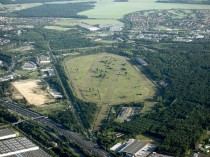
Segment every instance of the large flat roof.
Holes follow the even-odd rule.
[[[8,139],[10,135],[15,135],[15,134],[11,129],[7,128],[3,129],[1,129],[0,132],[0,140],[5,139],[8,137]]]
[[[1,129],[0,132],[0,137],[3,136],[12,135],[10,134],[15,134],[11,129],[7,128],[3,129]]]
[[[147,143],[136,140],[135,140],[131,143],[127,145],[129,146],[127,146],[120,151],[123,152],[131,154],[135,154],[145,146],[147,145]]]
[[[20,153],[27,151],[38,149],[40,148],[37,146],[25,137],[19,137],[17,138],[16,138],[0,141],[0,157],[7,156],[15,154]]]
[[[8,156],[9,157],[52,157],[43,150],[41,149],[37,149],[39,150],[35,150],[27,152],[14,155]]]

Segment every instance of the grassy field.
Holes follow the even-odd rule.
[[[161,9],[210,9],[209,5],[190,4],[186,4],[168,3],[156,3],[155,0],[130,0],[127,2],[113,2],[113,0],[96,0],[97,2],[95,8],[87,11],[81,12],[80,11],[79,15],[86,15],[90,18],[105,19],[119,19],[123,17],[126,14],[133,12],[142,10]]]
[[[33,3],[19,4],[12,4],[4,5],[0,3],[0,7],[4,7],[8,9],[10,12],[16,11],[18,8],[18,10],[22,10],[31,8],[40,6],[43,4],[41,3]]]
[[[147,79],[145,75],[141,73],[139,69],[131,64],[129,59],[124,57],[112,54],[102,53],[98,54],[83,56],[75,57],[65,60],[64,65],[66,71],[70,80],[70,83],[74,92],[77,97],[86,101],[94,102],[99,106],[99,111],[96,119],[94,125],[93,130],[97,130],[99,127],[101,122],[104,118],[108,111],[111,105],[133,102],[141,102],[153,98],[156,92],[156,88],[151,81]]]
[[[48,29],[49,29],[61,31],[66,31],[70,29],[71,28],[66,28],[58,26],[46,26],[43,28]]]
[[[153,84],[139,71],[137,67],[132,66],[127,58],[111,54],[102,53],[102,54],[91,55],[85,56],[76,57],[65,61],[65,68],[71,81],[71,84],[78,98],[88,101],[94,102],[98,104],[106,104],[110,105],[117,104],[143,101],[154,96],[155,92],[155,88]]]
[[[48,115],[56,111],[62,111],[68,108],[68,104],[64,102],[57,102],[59,103],[54,103],[46,105],[38,106],[39,107],[35,107],[31,110],[33,110],[41,114]]]

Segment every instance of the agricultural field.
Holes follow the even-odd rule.
[[[155,87],[141,72],[138,68],[129,63],[131,61],[127,58],[111,54],[103,53],[99,54],[77,57],[70,59],[66,60],[64,64],[69,77],[71,81],[71,84],[75,93],[77,97],[86,101],[94,102],[98,104],[109,104],[109,105],[125,103],[134,102],[144,101],[146,99],[153,97],[155,93]]]
[[[23,80],[21,81],[17,81],[12,83],[12,84],[17,91],[20,92],[27,101],[28,103],[32,105],[39,106],[47,103],[54,102],[54,99],[50,97],[42,87],[43,87],[41,80]]]
[[[136,0],[130,0],[127,2],[113,2],[113,0],[97,0],[94,9],[89,10],[82,12],[79,13],[79,15],[85,15],[89,17],[89,18],[104,19],[121,19],[125,15],[132,12],[144,10],[159,9],[210,9],[209,5],[193,4],[188,4],[168,3],[156,3],[155,0],[140,0],[142,1]]]

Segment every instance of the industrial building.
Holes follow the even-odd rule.
[[[55,76],[55,74],[54,69],[53,69],[49,67],[48,68],[42,69],[41,70],[44,74],[43,73],[43,77],[48,77]]]
[[[9,128],[5,128],[0,130],[0,157],[52,157],[36,145],[25,137],[16,137],[20,135],[19,134],[17,131],[17,133],[13,131],[13,130]]]
[[[54,89],[48,89],[48,91],[55,99],[59,98],[63,98],[62,94]]]
[[[16,138],[0,141],[0,157],[3,157],[12,155],[20,153],[28,152],[29,151],[37,150],[40,148],[34,144],[29,140],[25,137],[19,137],[17,138]]]
[[[48,56],[47,56],[41,55],[43,56],[38,56],[37,59],[37,64],[39,64],[50,63],[51,62],[51,58]]]
[[[146,157],[154,151],[157,146],[156,144],[147,143],[145,142],[133,139],[130,139],[129,141],[122,143],[118,143],[111,148],[109,149],[115,152],[123,153],[124,154],[128,157]]]
[[[79,26],[87,30],[91,31],[95,31],[100,30],[98,29],[100,28],[96,27],[90,25],[84,24],[80,24]]]
[[[0,130],[0,140],[2,140],[16,137],[18,134],[19,133],[16,133],[10,129],[9,128],[5,128],[5,129]]]
[[[22,67],[23,70],[35,71],[37,68],[36,64],[32,62],[26,62]]]

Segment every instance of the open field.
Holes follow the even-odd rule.
[[[123,23],[115,19],[80,19],[64,18],[66,19],[62,18],[58,18],[60,19],[56,19],[54,23],[55,24],[61,26],[74,26],[80,23],[86,23],[91,25],[104,24],[122,25],[123,25]]]
[[[161,9],[210,9],[209,5],[189,4],[168,3],[156,3],[155,0],[130,0],[127,2],[113,2],[113,0],[96,0],[97,3],[96,4],[94,9],[89,10],[82,12],[79,13],[79,15],[86,15],[90,18],[105,19],[119,19],[123,17],[126,14],[133,12],[142,10]]]
[[[61,31],[66,31],[70,29],[71,28],[67,28],[58,26],[46,26],[43,28],[48,29],[49,29]]]
[[[112,54],[103,53],[99,54],[95,54],[91,55],[74,57],[69,59],[65,59],[64,66],[70,80],[71,86],[74,92],[77,97],[86,101],[94,102],[98,105],[99,109],[93,128],[93,130],[97,130],[99,127],[101,122],[104,118],[108,111],[111,105],[133,102],[141,102],[153,98],[156,92],[156,88],[154,84],[136,67],[131,64],[128,58]]]
[[[0,7],[4,7],[8,9],[6,10],[9,10],[11,12],[19,10],[29,9],[30,8],[37,7],[42,5],[42,3],[33,3],[19,4],[10,4],[4,5],[0,3]]]
[[[57,102],[59,103],[54,103],[45,105],[37,106],[39,107],[35,107],[31,110],[33,110],[41,114],[47,115],[51,114],[56,111],[62,111],[68,108],[68,104],[64,102]]]
[[[71,84],[75,93],[77,97],[86,101],[90,101],[99,104],[106,104],[110,105],[117,104],[133,102],[138,102],[143,101],[154,96],[155,92],[155,87],[150,80],[145,77],[137,67],[133,66],[128,62],[131,61],[127,58],[111,54],[104,53],[100,54],[76,57],[65,61],[65,68],[71,81]]]
[[[17,90],[18,91],[23,95],[28,102],[30,104],[35,105],[37,106],[42,105],[46,103],[49,103],[54,101],[54,99],[48,97],[50,96],[42,89],[41,88],[41,84],[40,86],[41,80],[23,80],[21,81],[13,82],[12,84]]]
[[[35,48],[31,45],[29,46],[23,46],[9,50],[12,52],[23,52],[32,50]]]

